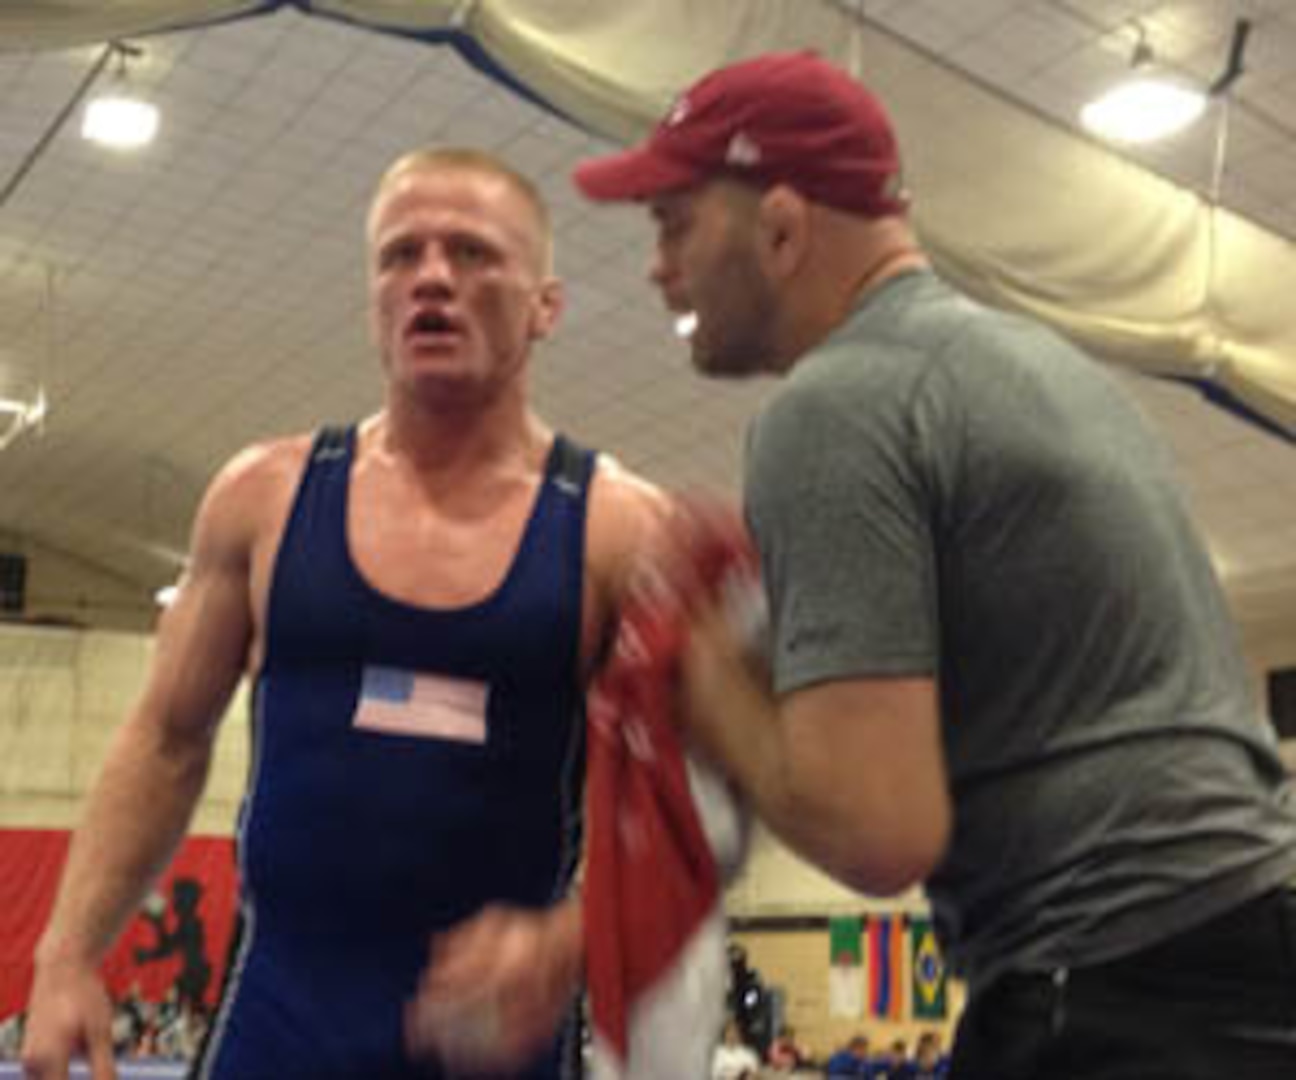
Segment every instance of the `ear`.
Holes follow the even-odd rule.
[[[762,197],[758,208],[757,231],[758,252],[766,270],[774,280],[785,280],[796,271],[807,256],[810,242],[810,207],[805,198],[787,185],[780,184],[769,189]]]
[[[546,278],[539,286],[534,299],[531,332],[531,340],[543,340],[550,336],[557,324],[565,305],[565,296],[562,282],[555,278]]]

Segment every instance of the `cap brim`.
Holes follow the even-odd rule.
[[[692,186],[704,178],[705,170],[662,154],[648,144],[622,153],[588,160],[576,166],[572,176],[578,188],[589,198],[599,201],[636,201]]]

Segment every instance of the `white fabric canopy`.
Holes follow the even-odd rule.
[[[1296,438],[1296,246],[1004,100],[883,33],[863,27],[852,12],[830,0],[476,0],[304,0],[291,7],[373,28],[434,38],[460,32],[491,64],[563,113],[605,135],[628,140],[642,133],[680,88],[718,64],[775,48],[813,47],[860,75],[888,104],[897,122],[915,200],[915,220],[944,273],[988,301],[1035,312],[1105,358],[1136,369],[1198,381]],[[197,25],[263,12],[288,4],[221,0],[9,0],[0,9],[0,42],[4,48],[54,48]]]

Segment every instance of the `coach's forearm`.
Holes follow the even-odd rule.
[[[927,751],[915,752],[907,733],[918,728],[890,707],[893,699],[904,705],[905,693],[878,692],[881,703],[860,704],[860,695],[844,684],[813,688],[782,700],[776,699],[761,676],[723,636],[710,635],[705,628],[691,646],[686,660],[687,720],[690,733],[752,803],[759,816],[790,848],[851,888],[880,896],[902,891],[930,874],[948,842],[950,812],[939,769],[932,766]]]

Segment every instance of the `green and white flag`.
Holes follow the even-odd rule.
[[[832,1017],[857,1018],[862,1017],[864,1002],[864,974],[862,940],[862,920],[860,916],[830,917],[829,924],[830,967],[829,972],[829,1012]]]

